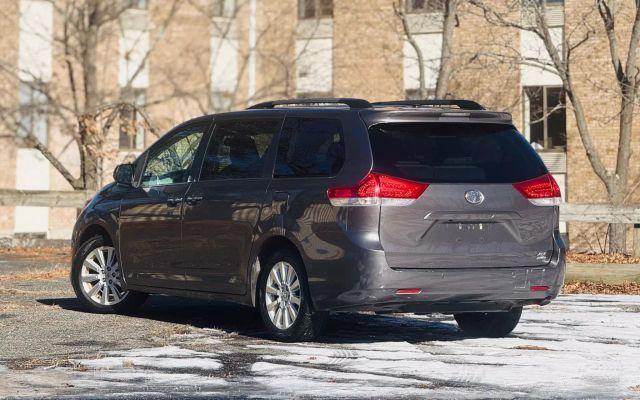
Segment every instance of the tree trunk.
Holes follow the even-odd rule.
[[[395,12],[401,22],[403,30],[407,40],[414,50],[415,50],[417,59],[419,76],[419,87],[418,89],[420,100],[425,100],[428,96],[428,92],[426,88],[425,73],[425,65],[423,53],[414,37],[406,15],[407,5],[406,1],[400,0],[397,4],[393,2]]]
[[[102,158],[101,152],[104,141],[101,133],[97,128],[96,118],[92,115],[86,114],[79,118],[78,127],[81,139],[80,153],[81,165],[81,178],[84,184],[84,189],[93,190],[97,190],[101,184]]]
[[[78,126],[80,139],[81,177],[84,184],[84,189],[97,190],[101,184],[102,157],[101,153],[105,134],[98,129],[96,118],[97,108],[100,98],[98,86],[97,53],[99,41],[99,30],[101,25],[103,7],[98,0],[89,0],[86,7],[87,15],[87,25],[83,33],[82,51],[84,86],[84,114],[78,116]]]
[[[626,224],[620,223],[613,223],[609,225],[608,248],[608,253],[626,253]],[[626,186],[622,185],[622,182],[612,182],[613,191],[609,194],[611,203],[615,206],[621,206],[623,205],[626,192]]]
[[[448,85],[452,71],[451,48],[452,47],[453,33],[456,23],[457,0],[445,0],[445,6],[443,27],[442,48],[441,53],[440,66],[436,84],[435,97],[437,99],[442,99],[446,97],[448,90]]]

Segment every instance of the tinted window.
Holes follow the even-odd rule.
[[[145,187],[180,183],[188,181],[196,151],[201,140],[206,127],[199,127],[190,129],[177,133],[157,147],[152,149],[142,177],[141,186]]]
[[[339,172],[344,162],[345,153],[343,132],[341,122],[336,119],[312,118],[301,118],[295,117],[286,119],[282,132],[279,144],[275,172],[276,177],[294,176],[298,177],[321,176],[331,176]]]
[[[267,151],[274,135],[280,126],[281,120],[271,119],[267,120],[224,121],[217,123],[206,153],[200,180],[242,178],[256,178],[261,176],[266,159]]]
[[[512,128],[502,125],[480,124],[421,123],[408,123],[404,124],[383,124],[370,127],[370,138],[374,161],[374,171],[408,179],[432,183],[511,183],[527,180],[546,173],[546,169],[538,156],[522,135]]]

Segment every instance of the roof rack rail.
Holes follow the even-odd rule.
[[[247,109],[272,109],[277,106],[294,105],[303,105],[326,104],[342,104],[347,106],[352,109],[358,109],[371,108],[372,104],[366,100],[354,98],[308,98],[304,99],[293,99],[269,101],[256,104]]]
[[[375,102],[371,104],[374,106],[408,106],[412,107],[429,106],[456,106],[461,109],[466,110],[486,110],[483,106],[476,102],[471,100],[454,99],[450,100],[407,100],[395,101]]]

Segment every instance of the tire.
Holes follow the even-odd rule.
[[[115,249],[112,244],[99,234],[85,241],[78,249],[73,259],[70,277],[74,291],[82,307],[90,312],[101,313],[125,313],[132,312],[145,302],[148,294],[139,292],[122,290],[123,278],[119,266]]]
[[[327,313],[315,312],[311,304],[306,274],[302,261],[297,254],[289,250],[284,249],[275,252],[268,257],[258,282],[258,307],[265,326],[269,332],[275,339],[288,342],[307,341],[317,338],[323,333],[327,319]],[[276,278],[292,276],[291,271],[295,272],[295,277],[280,287]],[[296,311],[295,315],[292,319],[292,311]]]
[[[489,337],[494,338],[503,337],[509,334],[517,325],[520,319],[522,312],[522,307],[516,307],[507,312],[493,312],[481,313],[483,312],[454,314],[454,317],[461,329],[469,335],[480,337]]]

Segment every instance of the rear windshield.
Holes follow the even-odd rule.
[[[374,162],[374,171],[408,179],[430,183],[514,183],[534,178],[546,174],[546,167],[526,139],[512,127],[490,124],[452,123],[393,123],[372,126],[369,133]]]

